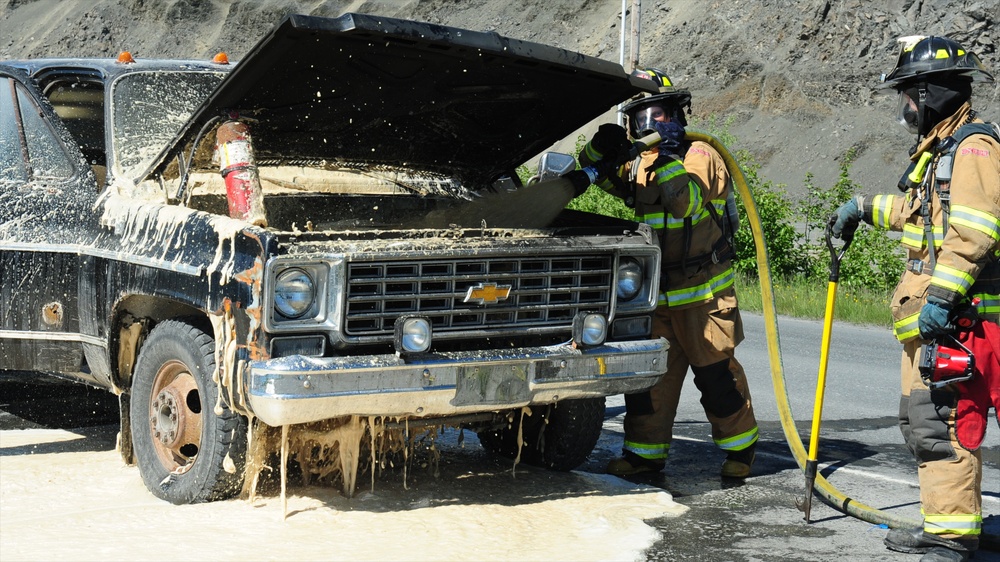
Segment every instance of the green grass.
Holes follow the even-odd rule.
[[[828,289],[828,280],[774,279],[773,284],[775,307],[779,315],[820,320],[824,319]],[[834,312],[835,321],[891,328],[892,323],[888,304],[891,293],[878,293],[867,289],[837,284]],[[763,311],[760,284],[758,279],[738,274],[736,285],[741,310],[760,313]]]

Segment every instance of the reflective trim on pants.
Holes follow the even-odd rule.
[[[720,449],[727,451],[741,451],[756,443],[759,437],[758,427],[754,426],[751,430],[729,438],[713,440]]]
[[[942,515],[936,514],[929,515],[924,514],[924,528],[925,532],[938,535],[980,536],[983,519],[981,514]]]
[[[658,443],[654,444],[644,443],[640,443],[626,440],[624,441],[623,450],[633,453],[643,458],[653,460],[664,460],[668,458],[669,450],[670,446],[669,443]]]

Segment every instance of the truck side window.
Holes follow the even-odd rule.
[[[74,168],[62,145],[49,125],[43,118],[41,111],[29,94],[21,86],[14,84],[23,124],[24,135],[27,145],[32,174],[33,178],[67,178],[73,176]]]
[[[13,82],[9,77],[0,76],[0,185],[15,185],[25,183],[27,179],[27,172],[23,155],[21,136],[19,132],[17,115],[15,108],[12,86]]]

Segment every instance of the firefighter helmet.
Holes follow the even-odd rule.
[[[930,37],[913,36],[900,38],[901,47],[896,64],[891,72],[883,76],[881,89],[895,88],[900,89],[917,82],[936,81],[943,79],[959,79],[972,81],[993,82],[995,78],[984,66],[977,54],[965,50],[960,44],[946,37],[928,36]]]
[[[667,117],[686,127],[687,123],[684,113],[685,108],[690,114],[691,96],[689,90],[675,87],[669,77],[662,70],[652,69],[636,69],[632,73],[633,78],[650,80],[655,83],[659,93],[647,95],[635,99],[624,106],[621,110],[627,119],[629,132],[633,138],[639,138],[655,131],[652,125],[652,121]]]
[[[959,110],[972,96],[972,81],[993,82],[994,78],[986,69],[976,54],[965,50],[960,44],[948,38],[932,36],[912,36],[900,38],[901,48],[895,67],[889,74],[882,76],[882,84],[879,89],[895,89],[899,94],[897,117],[900,123],[913,134],[926,135],[936,125]]]

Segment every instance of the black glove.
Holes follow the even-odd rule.
[[[831,215],[828,222],[831,226],[831,233],[835,238],[842,239],[846,241],[852,240],[855,232],[861,221],[864,202],[864,196],[857,196],[842,205],[836,210],[835,214]]]
[[[626,155],[633,145],[629,140],[625,129],[619,125],[610,123],[601,125],[590,142],[590,145],[593,150],[601,155],[601,160],[617,163]]]
[[[660,137],[659,150],[660,155],[672,155],[677,154],[685,135],[685,128],[678,123],[673,121],[668,122],[654,121],[653,125]]]

